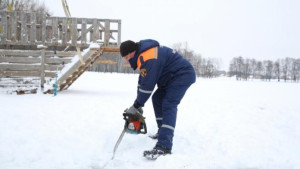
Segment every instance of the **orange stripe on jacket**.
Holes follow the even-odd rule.
[[[141,56],[144,62],[146,62],[148,60],[153,59],[157,59],[158,57],[158,47],[154,47],[152,48],[151,48],[141,53],[138,58],[137,63],[137,67],[139,71],[141,67]]]

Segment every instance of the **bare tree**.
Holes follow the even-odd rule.
[[[280,61],[281,60],[277,60],[274,64],[274,73],[277,78],[278,82],[280,81],[281,72]]]
[[[264,79],[271,81],[272,77],[273,69],[273,62],[270,60],[265,60],[267,61],[263,61],[264,71],[265,71],[264,75]]]
[[[248,79],[252,71],[251,66],[251,60],[249,59],[245,59],[244,65],[243,68],[243,75],[245,80],[249,80]]]
[[[291,69],[291,80],[294,80],[292,81],[297,82],[299,79],[299,75],[300,71],[299,73],[300,65],[300,59],[292,59],[291,62],[292,60]]]
[[[216,75],[216,73],[218,70],[219,66],[219,62],[217,59],[211,58],[206,59],[202,58],[202,56],[198,54],[195,54],[194,51],[190,50],[188,47],[188,43],[186,42],[184,43],[177,43],[173,45],[173,49],[175,50],[182,55],[191,63],[194,68],[196,72],[197,76],[207,77],[210,78]]]
[[[257,61],[255,59],[251,59],[250,62],[250,71],[251,69],[250,74],[252,77],[252,79],[256,77],[256,73]]]
[[[282,60],[282,65],[283,67],[282,66],[283,77],[285,82],[290,79],[291,79],[291,72],[292,58],[286,57],[288,58],[286,58]]]
[[[36,12],[46,13],[47,15],[51,15],[44,2],[42,3],[41,3],[37,0],[24,0],[4,1],[1,0],[0,3],[0,9],[3,10],[8,10],[10,5],[11,5],[12,9],[13,10],[15,11]]]
[[[263,73],[262,75],[262,73],[264,69],[262,61],[258,61],[257,64],[255,72],[256,70],[256,74],[258,78],[262,78]]]

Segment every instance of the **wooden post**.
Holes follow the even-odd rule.
[[[99,25],[97,19],[94,19],[93,22],[93,35],[91,41],[91,42],[95,42],[100,38],[99,33]]]
[[[35,43],[36,39],[36,13],[32,12],[31,14],[30,25],[30,41],[31,43]]]
[[[105,27],[104,40],[104,44],[105,46],[109,46],[110,32],[110,21],[109,20],[105,20]]]
[[[27,22],[26,13],[21,13],[21,40],[22,44],[27,44],[28,42],[27,26]]]
[[[62,29],[62,45],[66,46],[67,45],[68,37],[67,39],[68,35],[68,22],[67,18],[64,18],[62,24],[63,22]]]
[[[121,20],[119,20],[118,23],[118,39],[117,43],[119,43],[116,45],[120,46],[121,42]]]
[[[86,44],[86,40],[87,30],[87,20],[86,19],[82,19],[81,32],[81,44],[84,45]]]
[[[53,44],[57,45],[58,41],[58,18],[56,17],[55,16],[52,20],[52,36],[51,40]]]
[[[42,44],[44,45],[46,43],[47,33],[46,22],[47,22],[46,18],[47,20],[45,12],[43,15],[42,22]]]
[[[41,88],[44,88],[45,78],[45,49],[47,49],[47,46],[38,46],[39,49],[41,49],[41,71],[40,69],[41,77]]]
[[[11,27],[11,38],[12,42],[17,42],[17,23],[18,25],[17,20],[17,12],[13,11],[12,13],[11,11],[11,23],[10,21]]]
[[[76,46],[77,44],[78,31],[77,30],[77,18],[72,18],[72,29],[71,27],[72,31],[71,29],[72,37],[72,42],[71,40],[72,44],[72,45]]]
[[[0,16],[1,14],[1,26],[0,24],[1,28],[1,33],[0,31],[1,37],[1,41],[4,43],[6,43],[7,35],[7,12],[1,11]]]

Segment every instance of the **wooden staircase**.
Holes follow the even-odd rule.
[[[119,49],[117,48],[110,48],[104,47],[101,47],[97,48],[90,48],[83,56],[84,64],[81,63],[79,59],[74,62],[70,63],[71,64],[70,67],[66,67],[60,71],[64,72],[58,77],[57,82],[57,90],[60,91],[68,89],[73,83],[75,81],[95,62],[100,56],[104,54],[104,52],[119,52]],[[54,87],[52,84],[53,88],[49,89],[44,92],[45,94],[48,93],[53,94],[55,85]]]

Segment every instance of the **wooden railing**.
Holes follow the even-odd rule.
[[[33,12],[29,13],[12,11],[14,12],[0,11],[1,24],[0,27],[0,48],[9,48],[6,46],[17,45],[29,45],[33,46],[42,45],[49,47],[66,47],[66,46],[83,48],[88,47],[90,43],[97,43],[102,45],[100,46],[119,46],[121,39],[121,20],[103,19],[74,18],[58,17],[49,17],[42,13],[35,13]]]

